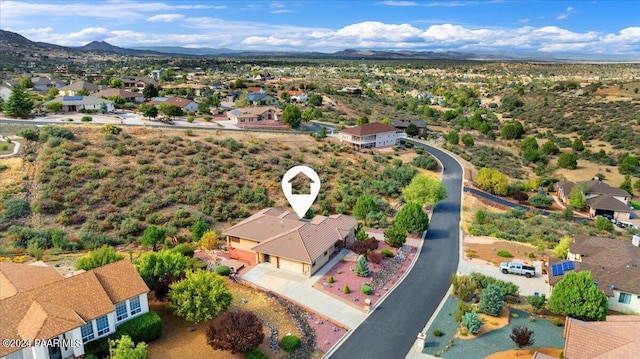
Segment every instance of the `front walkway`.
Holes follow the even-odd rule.
[[[308,278],[299,274],[280,269],[275,269],[271,267],[270,263],[260,263],[240,278],[244,280],[281,295],[315,312],[320,315],[332,320],[348,329],[354,329],[366,318],[367,314],[342,301],[331,296],[317,289],[313,288],[313,284],[348,252],[344,250],[334,258],[316,273],[312,277]]]

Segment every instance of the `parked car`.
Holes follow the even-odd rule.
[[[517,274],[526,276],[528,278],[535,277],[535,267],[523,265],[522,263],[516,262],[501,262],[500,267],[502,273],[507,274]]]

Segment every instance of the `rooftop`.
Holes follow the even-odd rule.
[[[565,349],[564,354],[566,358],[577,359],[632,358],[637,356],[640,350],[640,316],[622,315],[618,316],[607,316],[606,321],[600,322],[586,322],[572,318],[567,318],[565,330]]]
[[[364,136],[377,134],[391,132],[397,132],[398,130],[394,127],[377,122],[373,122],[375,123],[370,123],[359,126],[344,129],[340,132],[343,133],[359,136]]]

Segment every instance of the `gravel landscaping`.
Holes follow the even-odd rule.
[[[524,326],[534,331],[535,335],[535,343],[532,348],[564,348],[563,326],[555,326],[548,320],[539,317],[533,322],[529,322],[529,314],[516,309],[510,308],[512,315],[509,323],[506,327],[492,331],[474,339],[468,340],[454,339],[459,324],[455,320],[455,314],[458,300],[454,295],[449,295],[440,311],[428,330],[423,353],[434,355],[439,352],[442,358],[450,358],[481,359],[497,352],[515,349],[515,345],[509,337],[512,327],[518,325]],[[439,329],[445,334],[440,337],[433,336],[434,329]]]

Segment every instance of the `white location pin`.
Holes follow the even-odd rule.
[[[282,188],[286,198],[293,209],[300,218],[304,218],[304,216],[315,200],[318,196],[321,184],[318,174],[311,168],[306,166],[295,166],[288,170],[282,178]],[[311,181],[309,194],[294,194],[292,190],[292,184],[290,181],[301,173],[306,175]]]

